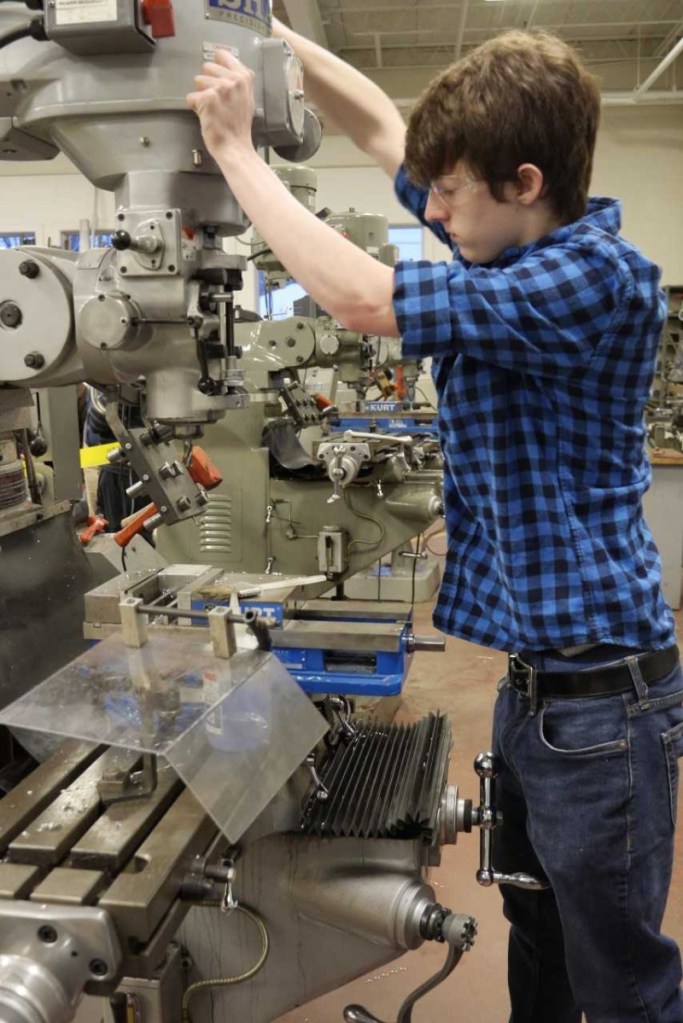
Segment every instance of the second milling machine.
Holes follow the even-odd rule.
[[[205,562],[254,572],[304,574],[325,573],[343,586],[346,595],[391,600],[427,600],[438,584],[438,565],[412,553],[409,539],[427,528],[442,512],[441,487],[442,462],[433,414],[425,418],[423,430],[413,431],[414,415],[390,417],[368,417],[365,411],[367,393],[378,374],[400,367],[413,389],[420,370],[419,364],[402,360],[399,340],[363,335],[347,330],[322,311],[312,309],[313,315],[238,319],[234,328],[251,403],[248,413],[228,413],[205,437],[203,444],[223,475],[223,484],[211,492],[198,529],[192,521],[158,532],[157,549],[170,562]],[[368,253],[393,266],[397,250],[389,243],[386,217],[352,211],[336,213],[323,208],[316,214]],[[316,174],[307,167],[286,166],[274,168],[295,197],[311,212],[316,212]],[[260,236],[254,235],[250,260],[263,273],[267,295],[292,280]],[[391,576],[377,568],[386,552],[393,552]],[[332,380],[325,387],[323,373]]]
[[[446,783],[451,729],[438,713],[410,726],[362,724],[349,718],[344,696],[310,698],[271,651],[278,623],[256,609],[268,578],[231,580],[204,565],[172,567],[86,597],[86,615],[103,640],[39,685],[5,706],[0,721],[68,739],[0,802],[0,1016],[6,1023],[177,1022],[206,1017],[210,992],[213,1020],[262,1023],[431,939],[449,946],[443,970],[405,1002],[398,1017],[407,1023],[414,1001],[450,972],[474,938],[474,921],[437,904],[424,871],[460,832],[481,824],[482,883],[537,884],[532,877],[503,878],[491,867],[492,761],[480,757],[481,801],[477,808]],[[23,465],[30,472],[30,453],[22,444],[31,389],[88,381],[109,392],[108,421],[156,508],[156,524],[171,525],[201,515],[209,502],[203,484],[216,482],[195,444],[203,429],[230,413],[250,415],[250,400],[235,341],[232,307],[242,265],[222,252],[221,237],[245,230],[246,220],[202,146],[198,125],[183,100],[202,58],[229,45],[256,74],[255,140],[295,160],[315,148],[316,123],[304,107],[301,67],[283,42],[270,38],[270,4],[258,0],[50,0],[43,14],[28,16],[23,4],[9,4],[0,17],[0,157],[45,160],[62,150],[94,185],[116,192],[118,231],[115,248],[76,254],[37,248],[0,252],[0,451],[11,472],[0,474],[1,508],[8,534],[34,528],[43,514],[39,489],[24,490]],[[145,426],[128,430],[118,413],[122,402],[141,403]],[[302,580],[281,578],[277,595],[306,596]],[[367,1009],[351,1005],[344,1014],[349,1023],[374,1021]],[[333,558],[343,541],[333,537],[327,548]],[[332,561],[321,575],[334,582]]]

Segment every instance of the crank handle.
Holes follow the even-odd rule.
[[[477,871],[476,878],[477,882],[484,887],[505,884],[529,890],[544,890],[549,887],[547,883],[540,881],[532,876],[523,872],[508,874],[492,869],[481,869]]]

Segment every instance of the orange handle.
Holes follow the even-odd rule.
[[[204,487],[205,490],[210,490],[220,485],[223,479],[219,470],[207,454],[201,447],[194,445],[192,449],[192,457],[188,467],[188,471],[194,482]]]
[[[130,543],[132,539],[142,531],[146,522],[153,516],[157,514],[157,507],[152,503],[130,518],[122,529],[114,535],[114,541],[123,549]]]
[[[97,535],[105,532],[108,524],[106,519],[100,515],[89,516],[86,522],[86,527],[78,533],[79,539],[82,545],[86,545]]]

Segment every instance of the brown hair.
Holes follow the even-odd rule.
[[[461,159],[486,181],[495,199],[503,201],[503,182],[515,181],[520,163],[536,164],[544,175],[546,197],[552,202],[555,212],[566,224],[585,215],[600,108],[600,93],[595,79],[585,68],[574,50],[558,38],[543,32],[510,31],[483,43],[435,78],[420,98],[410,116],[406,144],[406,165],[409,176],[416,184],[425,185],[451,170]]]

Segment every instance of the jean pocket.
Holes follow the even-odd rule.
[[[578,699],[549,701],[543,706],[538,716],[539,739],[546,748],[556,753],[571,757],[603,756],[610,753],[622,753],[629,749],[628,724],[623,700],[613,697],[605,699]]]
[[[683,754],[683,721],[661,734],[661,736],[666,762],[669,787],[670,808],[672,823],[676,826],[677,814],[677,806],[679,779],[679,759]]]

